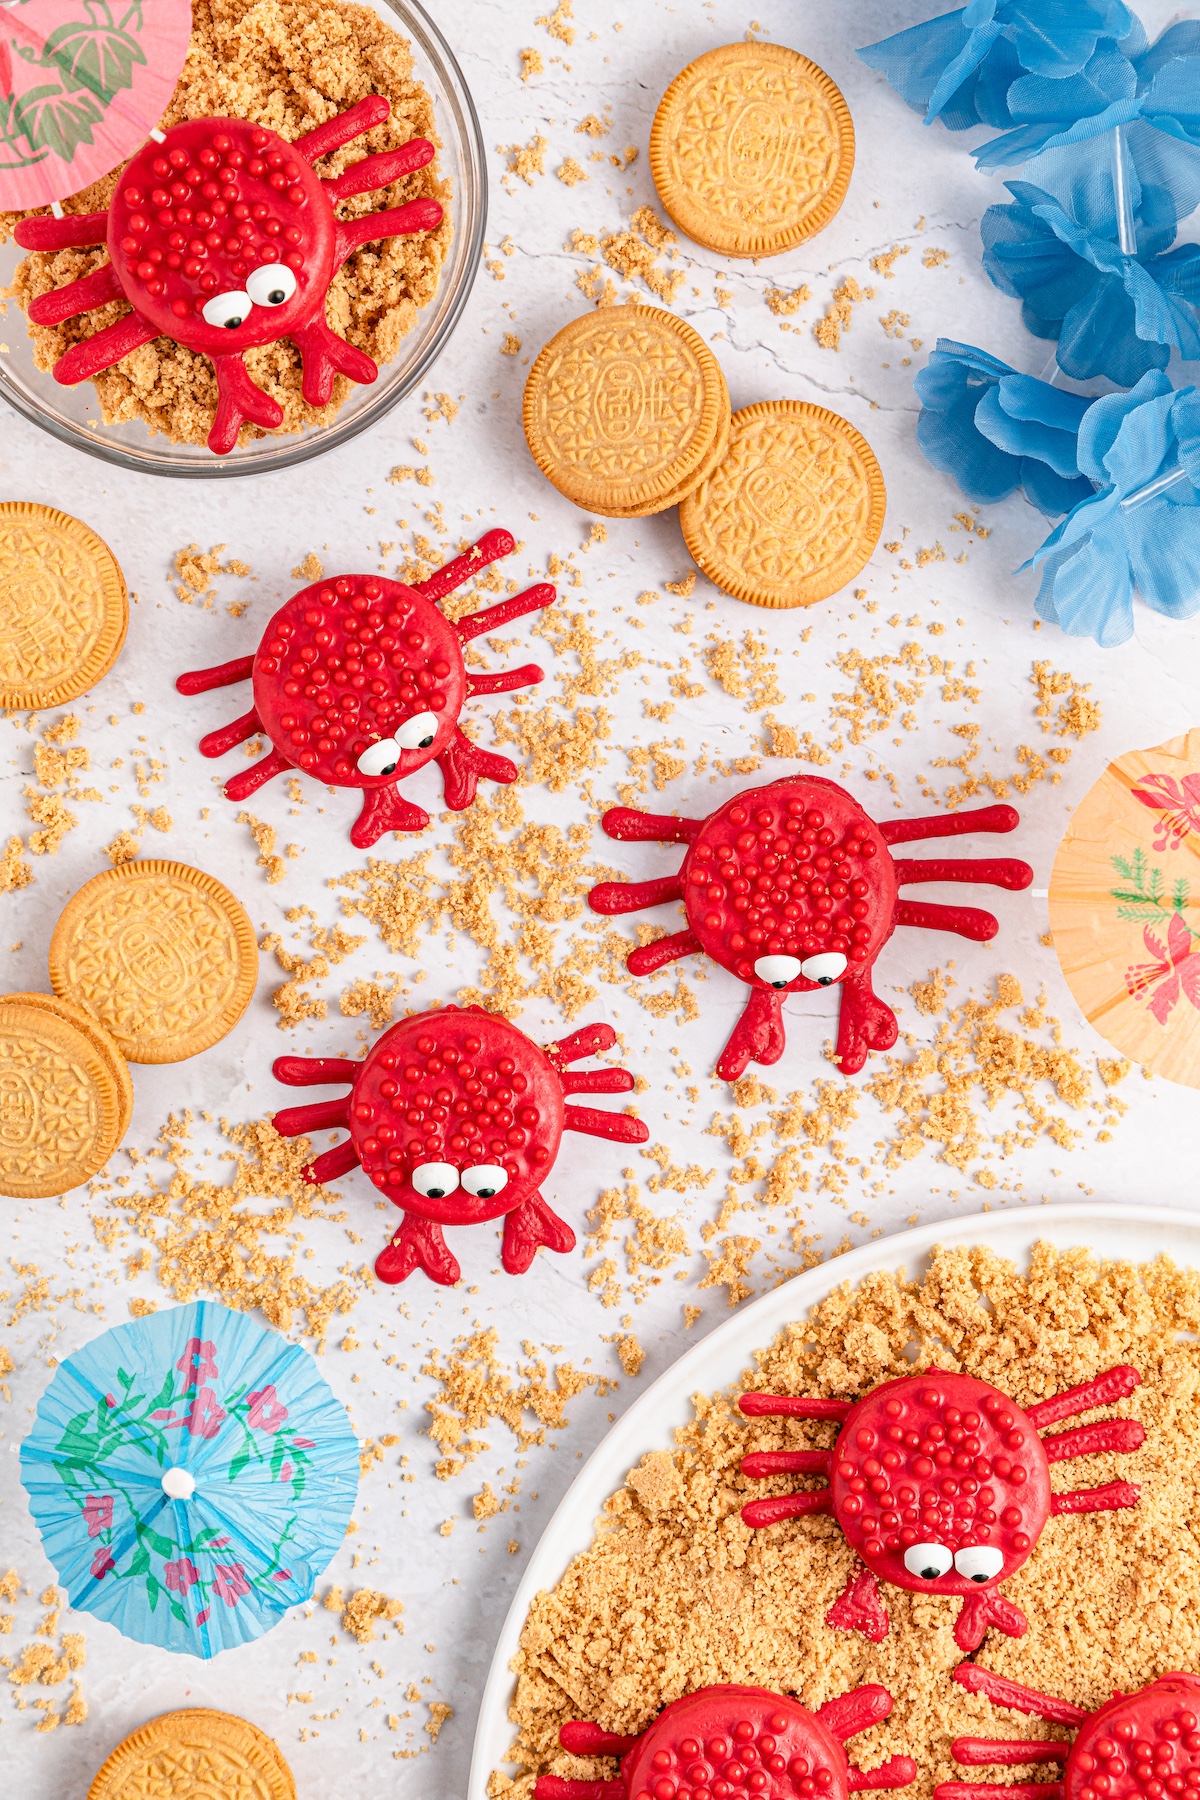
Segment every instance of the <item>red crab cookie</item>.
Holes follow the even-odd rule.
[[[742,1473],[756,1479],[787,1473],[825,1474],[828,1486],[751,1502],[741,1509],[743,1521],[756,1529],[809,1513],[831,1514],[865,1565],[827,1614],[827,1622],[881,1641],[890,1629],[876,1578],[910,1591],[963,1596],[953,1635],[961,1650],[975,1650],[991,1625],[1016,1638],[1028,1629],[1022,1610],[994,1590],[1026,1561],[1051,1515],[1129,1508],[1140,1499],[1137,1485],[1121,1481],[1070,1492],[1051,1492],[1050,1464],[1089,1454],[1136,1451],[1145,1438],[1139,1421],[1118,1417],[1044,1437],[1041,1431],[1067,1417],[1118,1401],[1141,1384],[1138,1371],[1124,1364],[1025,1410],[979,1377],[936,1370],[883,1383],[858,1402],[745,1393],[739,1404],[745,1415],[837,1420],[841,1427],[833,1449],[751,1453],[742,1462]]]
[[[856,1791],[904,1788],[916,1779],[916,1764],[908,1756],[897,1756],[873,1770],[863,1771],[850,1764],[842,1743],[888,1717],[893,1696],[883,1687],[872,1683],[835,1698],[813,1712],[791,1697],[750,1686],[714,1685],[672,1701],[639,1736],[623,1736],[582,1721],[565,1725],[559,1730],[562,1747],[578,1757],[620,1756],[620,1775],[613,1780],[588,1781],[542,1775],[535,1784],[533,1800],[723,1800],[723,1796],[763,1800],[845,1800]]]
[[[1000,805],[959,814],[875,823],[845,789],[822,777],[791,776],[736,796],[705,819],[654,816],[619,806],[605,813],[601,825],[613,839],[686,844],[687,852],[677,874],[645,882],[600,884],[588,899],[595,911],[615,915],[682,900],[687,928],[634,949],[626,959],[631,974],[646,975],[685,955],[705,954],[745,982],[750,991],[744,1011],[715,1066],[718,1076],[736,1081],[751,1061],[773,1065],[785,1050],[782,997],[840,983],[841,1001],[836,1057],[844,1074],[860,1071],[870,1050],[889,1050],[899,1034],[894,1012],[871,988],[872,965],[897,926],[925,926],[988,942],[1000,929],[994,915],[979,909],[900,899],[900,887],[923,882],[981,882],[1021,890],[1034,876],[1026,862],[1005,858],[985,861],[893,859],[889,848],[897,843],[976,831],[1009,832],[1020,822],[1015,808]]]
[[[418,1265],[435,1281],[449,1286],[459,1279],[460,1267],[444,1240],[443,1226],[478,1224],[504,1216],[502,1262],[510,1274],[524,1273],[540,1244],[567,1253],[577,1242],[571,1228],[550,1209],[539,1190],[554,1164],[565,1129],[624,1143],[644,1143],[650,1135],[644,1123],[626,1114],[566,1103],[576,1094],[630,1092],[635,1080],[626,1070],[609,1067],[574,1073],[566,1065],[612,1047],[617,1034],[605,1023],[585,1027],[542,1049],[507,1021],[478,1008],[447,1006],[394,1024],[371,1048],[363,1061],[281,1057],[274,1063],[275,1078],[289,1085],[350,1084],[350,1093],[341,1099],[288,1109],[275,1115],[274,1128],[285,1137],[343,1126],[350,1139],[321,1155],[303,1171],[311,1183],[332,1181],[359,1164],[377,1188],[403,1212],[402,1222],[374,1267],[383,1282],[402,1282]]]
[[[1067,1700],[1047,1695],[970,1663],[955,1668],[953,1679],[970,1692],[979,1693],[998,1705],[1076,1729],[1074,1741],[959,1738],[951,1744],[954,1760],[969,1766],[1063,1763],[1062,1777],[1059,1781],[1030,1783],[945,1782],[934,1788],[934,1800],[1058,1800],[1191,1800],[1200,1792],[1200,1678],[1188,1673],[1166,1673],[1131,1696],[1118,1693],[1091,1713]]]
[[[444,209],[430,197],[344,221],[335,214],[333,202],[388,186],[432,161],[436,147],[423,137],[353,164],[336,178],[320,179],[311,164],[388,119],[391,107],[383,96],[371,96],[291,143],[265,127],[229,117],[181,122],[143,148],[125,167],[107,213],[30,217],[15,227],[19,246],[37,252],[106,244],[110,259],[90,274],[31,302],[29,319],[46,327],[125,299],[133,312],[72,347],[53,368],[55,380],[70,386],[102,371],[161,334],[213,361],[219,400],[207,444],[217,455],[232,451],[243,422],[271,430],[283,422],[280,404],[251,381],[242,352],[289,336],[302,354],[304,401],[317,408],[330,403],[335,375],[370,384],[379,374],[374,360],[330,329],[324,301],[332,278],[354,250],[373,240],[437,229]]]
[[[462,646],[554,602],[557,590],[547,582],[451,623],[436,603],[516,545],[510,533],[496,528],[424,581],[411,586],[374,575],[346,575],[317,582],[295,594],[269,621],[256,653],[178,677],[176,688],[188,696],[252,679],[253,705],[247,713],[201,739],[201,754],[215,758],[264,731],[274,746],[265,759],[231,777],[224,790],[229,800],[242,801],[275,775],[293,768],[331,785],[362,791],[362,809],[349,835],[356,846],[368,847],[387,831],[419,831],[430,822],[428,812],[398,794],[399,782],[433,760],[442,769],[446,807],[459,811],[473,803],[480,777],[511,784],[519,773],[510,759],[478,748],[457,724],[466,699],[535,685],[544,675],[536,664],[497,674],[467,673]]]

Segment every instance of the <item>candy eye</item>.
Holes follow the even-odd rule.
[[[942,1545],[933,1543],[911,1545],[904,1554],[904,1566],[909,1573],[921,1579],[932,1581],[946,1574],[950,1569],[954,1560],[949,1549]]]
[[[359,772],[365,775],[377,776],[390,774],[395,771],[399,760],[400,746],[395,738],[385,738],[368,745],[359,757],[356,765]]]
[[[411,1185],[421,1197],[436,1199],[442,1198],[459,1188],[459,1171],[452,1165],[434,1162],[419,1166],[411,1175]]]
[[[826,952],[807,958],[801,966],[801,972],[805,978],[822,986],[831,984],[843,974],[848,966],[846,955],[835,952]]]
[[[774,988],[784,988],[802,972],[802,965],[798,959],[781,955],[771,955],[757,959],[754,964],[754,974]]]
[[[396,731],[395,740],[399,747],[405,750],[428,749],[434,741],[439,723],[436,715],[430,712],[424,712],[415,715],[404,722]]]
[[[1002,1552],[994,1546],[975,1545],[964,1548],[955,1553],[954,1564],[957,1573],[970,1580],[981,1583],[990,1580],[1000,1573],[1004,1560]]]
[[[294,272],[286,264],[275,263],[258,266],[247,276],[246,291],[254,305],[267,308],[280,306],[295,293],[297,284]]]
[[[238,290],[226,292],[212,297],[203,305],[202,316],[207,324],[233,330],[243,323],[252,309],[252,300],[247,292]]]
[[[465,1191],[474,1196],[484,1198],[494,1197],[504,1189],[508,1181],[508,1174],[502,1167],[495,1165],[481,1165],[466,1170],[461,1177],[461,1184]]]

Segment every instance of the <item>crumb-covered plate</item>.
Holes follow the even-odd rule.
[[[911,1280],[925,1273],[935,1248],[980,1247],[1025,1269],[1035,1244],[1042,1241],[1059,1250],[1086,1249],[1099,1258],[1143,1264],[1165,1254],[1184,1267],[1200,1267],[1200,1224],[1184,1211],[1128,1205],[1054,1205],[988,1214],[926,1226],[857,1249],[798,1275],[750,1304],[683,1355],[630,1407],[584,1465],[543,1533],[512,1602],[493,1656],[478,1718],[467,1800],[487,1800],[489,1776],[503,1766],[515,1732],[508,1716],[516,1685],[511,1667],[529,1610],[540,1592],[554,1588],[573,1559],[593,1545],[596,1521],[607,1500],[646,1453],[673,1449],[675,1431],[693,1421],[692,1395],[734,1389],[758,1351],[766,1349],[785,1326],[801,1320],[842,1285],[855,1286],[874,1271],[903,1269]]]

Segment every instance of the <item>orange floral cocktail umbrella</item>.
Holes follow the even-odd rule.
[[[1050,921],[1055,950],[1072,991],[1090,1023],[1123,1054],[1175,1082],[1200,1088],[1200,728],[1151,749],[1133,751],[1111,763],[1074,813],[1056,857],[1049,890]]]

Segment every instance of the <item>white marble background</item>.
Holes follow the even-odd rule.
[[[1000,185],[974,173],[962,139],[921,125],[852,50],[931,12],[933,0],[678,0],[576,0],[576,40],[569,49],[536,24],[540,0],[445,0],[438,19],[461,61],[482,117],[492,184],[488,258],[503,263],[502,284],[485,273],[430,386],[467,397],[454,424],[427,422],[414,395],[369,436],[291,473],[214,486],[118,475],[7,414],[0,421],[0,494],[66,506],[112,544],[138,597],[123,660],[81,710],[102,805],[86,805],[58,856],[35,861],[36,885],[2,900],[5,989],[45,986],[46,943],[62,901],[102,865],[102,846],[132,821],[132,759],[150,754],[170,767],[145,804],[168,806],[175,829],[142,847],[209,867],[242,895],[258,927],[285,931],[283,909],[307,902],[330,924],[339,916],[324,877],[363,863],[346,839],[351,803],[308,804],[295,819],[278,782],[252,805],[304,851],[270,887],[194,745],[226,709],[177,697],[173,674],[249,650],[309,550],[331,570],[375,566],[380,538],[406,548],[430,497],[443,503],[448,536],[495,519],[526,539],[517,574],[582,545],[589,521],[544,485],[524,450],[518,409],[527,360],[585,302],[573,280],[586,261],[563,248],[572,229],[617,230],[635,206],[655,200],[645,156],[650,120],[667,81],[698,52],[754,30],[815,57],[845,89],[858,135],[857,167],[846,206],[817,240],[768,264],[730,265],[684,242],[687,283],[675,305],[719,351],[736,406],[783,395],[832,404],[870,437],[889,484],[887,540],[947,545],[949,560],[907,572],[881,547],[864,577],[878,615],[842,597],[801,616],[759,614],[700,584],[691,602],[632,603],[689,567],[674,515],[609,525],[607,542],[576,558],[609,655],[631,640],[649,661],[650,686],[631,676],[605,703],[615,716],[609,766],[593,778],[598,799],[629,777],[622,747],[682,735],[689,755],[741,756],[754,750],[760,722],[715,688],[680,706],[665,729],[642,714],[689,643],[672,628],[692,612],[695,637],[766,630],[790,701],[781,716],[823,738],[832,694],[846,685],[830,659],[847,646],[894,650],[914,633],[884,623],[893,614],[942,620],[941,654],[978,665],[981,702],[971,715],[923,701],[920,730],[885,752],[910,811],[934,756],[957,754],[950,718],[976,717],[990,765],[1010,772],[1018,743],[1040,744],[1028,676],[1036,656],[1093,683],[1104,727],[1078,747],[1058,787],[1033,790],[1017,838],[995,847],[1027,856],[1043,889],[1066,818],[1110,757],[1197,723],[1200,623],[1171,625],[1139,609],[1136,640],[1112,653],[1032,627],[1031,582],[1011,572],[1043,536],[1041,519],[1017,499],[986,510],[991,536],[956,565],[966,539],[948,535],[961,496],[916,453],[911,376],[940,333],[979,343],[1036,373],[1047,355],[980,272],[978,220]],[[306,1800],[462,1793],[479,1695],[508,1597],[545,1520],[609,1419],[683,1347],[683,1303],[704,1307],[697,1334],[725,1316],[723,1290],[700,1292],[699,1223],[714,1216],[730,1157],[703,1129],[728,1097],[706,1076],[741,1003],[734,983],[712,970],[695,1023],[657,1022],[613,986],[584,1015],[613,1019],[650,1084],[641,1109],[677,1161],[717,1168],[717,1181],[682,1202],[696,1249],[685,1283],[668,1278],[628,1311],[648,1357],[640,1377],[602,1400],[585,1393],[569,1409],[570,1425],[529,1453],[516,1509],[477,1532],[469,1496],[512,1479],[517,1455],[503,1426],[484,1432],[492,1448],[451,1483],[436,1482],[422,1407],[435,1391],[420,1364],[477,1322],[496,1326],[510,1367],[526,1340],[612,1376],[618,1315],[586,1291],[583,1257],[541,1257],[521,1281],[500,1275],[490,1233],[454,1235],[468,1288],[444,1293],[421,1281],[365,1293],[353,1315],[359,1353],[327,1352],[322,1364],[363,1436],[398,1430],[402,1444],[362,1484],[358,1572],[343,1552],[330,1577],[402,1597],[407,1633],[362,1651],[323,1613],[295,1612],[266,1639],[206,1665],[132,1645],[86,1617],[63,1620],[87,1634],[87,1724],[39,1736],[0,1680],[0,1750],[21,1800],[81,1794],[109,1747],[148,1715],[189,1701],[244,1712],[278,1737]],[[1005,1187],[990,1194],[923,1155],[841,1206],[815,1199],[809,1218],[824,1247],[991,1204],[1103,1198],[1190,1206],[1195,1192],[1196,1099],[1192,1091],[1133,1075],[1122,1090],[1131,1110],[1109,1144],[1066,1154],[1047,1142],[994,1167]],[[50,1570],[28,1518],[14,1454],[55,1358],[126,1317],[129,1296],[163,1297],[149,1273],[126,1285],[121,1263],[95,1243],[80,1192],[62,1205],[4,1203],[8,1258],[84,1295],[8,1322],[23,1276],[3,1269],[0,1334],[18,1363],[0,1423],[0,1561],[23,1578],[9,1650],[30,1642]],[[248,1120],[285,1101],[268,1068],[284,1047],[334,1054],[353,1047],[360,1022],[341,1018],[335,997],[352,975],[415,969],[370,940],[326,985],[332,1016],[306,1033],[280,1034],[269,996],[280,977],[267,957],[249,1016],[221,1046],[184,1066],[138,1069],[132,1143],[148,1148],[173,1107]],[[954,954],[960,995],[1011,969],[1032,996],[1044,982],[1068,1043],[1091,1059],[1105,1048],[1077,1012],[1048,948],[1043,900],[1000,894],[1003,937],[992,950],[903,932],[878,977],[887,994]],[[550,1191],[575,1225],[627,1159],[620,1149],[574,1139],[566,1143]],[[254,580],[222,579],[216,611],[182,608],[168,583],[173,553],[193,540],[251,564]],[[821,1076],[834,998],[791,1004],[787,1059],[772,1079],[785,1092]],[[333,1224],[307,1228],[320,1278],[369,1254],[382,1225],[361,1179],[343,1184],[360,1250]],[[808,329],[845,275],[877,287],[838,354],[820,349]],[[3,733],[4,834],[22,829],[34,745],[19,721]],[[474,979],[480,953],[462,936],[448,951],[430,943],[422,1001]],[[544,179],[504,184],[497,149],[539,134],[549,139]],[[573,129],[586,112],[611,113],[605,148],[640,150],[627,173],[585,161],[594,144]],[[434,1750],[393,1761],[394,1749],[427,1746],[424,1709],[401,1698],[412,1682],[455,1709]],[[786,334],[763,304],[766,290],[808,282],[815,296]],[[907,312],[924,348],[906,368],[877,321],[891,307]],[[527,816],[566,823],[582,811],[578,795],[523,789]],[[687,773],[660,801],[706,809],[732,787]],[[386,485],[393,464],[430,462],[434,489]],[[579,157],[591,179],[569,190],[551,174],[566,154]],[[628,854],[629,873],[661,873],[670,861],[650,848]],[[910,244],[886,283],[870,273],[871,255]],[[684,1102],[673,1045],[697,1071],[698,1103]],[[521,85],[520,47],[541,49],[546,73]],[[858,752],[846,779],[862,795],[880,797]],[[1153,0],[1141,9],[1152,32],[1183,14]],[[867,1153],[883,1121],[867,1108],[855,1142]],[[535,1005],[521,1023],[551,1036],[554,1013]],[[498,354],[505,331],[522,339],[520,357]],[[948,250],[948,264],[925,268],[926,247]],[[437,787],[427,779],[412,790],[436,809]],[[251,602],[240,622],[223,611],[233,597]],[[197,1127],[196,1142],[222,1148],[215,1128]],[[408,1714],[396,1735],[381,1724],[389,1711]]]

